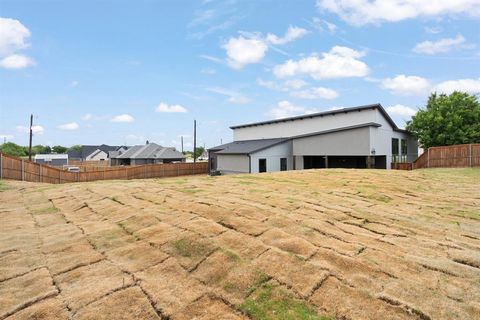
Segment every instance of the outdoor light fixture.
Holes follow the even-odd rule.
[[[372,148],[371,150],[371,154],[374,155],[375,155],[376,151],[375,148]]]

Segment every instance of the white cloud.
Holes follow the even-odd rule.
[[[476,79],[462,79],[445,81],[440,83],[434,87],[434,90],[438,92],[443,93],[449,94],[455,91],[459,91],[471,93],[476,94],[480,93],[480,78]]]
[[[12,54],[0,60],[0,67],[2,67],[8,69],[19,69],[27,67],[35,64],[35,62],[30,58],[24,55],[18,54]]]
[[[123,114],[115,116],[111,119],[111,122],[122,123],[129,123],[134,122],[135,118],[130,115],[126,114]]]
[[[317,111],[316,109],[309,109],[302,106],[295,105],[289,102],[289,101],[284,100],[279,102],[278,102],[277,106],[271,109],[267,112],[267,115],[272,117],[276,119],[284,118],[293,116],[298,115],[313,113]]]
[[[366,63],[358,59],[364,56],[364,53],[345,47],[339,46],[335,46],[328,52],[321,54],[322,58],[316,55],[311,55],[307,58],[303,58],[297,61],[289,60],[283,64],[275,66],[273,70],[274,75],[280,78],[290,76],[294,76],[304,74],[308,74],[315,80],[339,78],[354,77],[365,77],[369,72],[369,68]]]
[[[306,90],[298,91],[291,92],[290,95],[294,97],[305,99],[327,99],[329,100],[337,98],[340,95],[335,90],[327,88],[321,87],[314,87]]]
[[[208,91],[222,95],[227,96],[227,102],[235,104],[245,104],[250,102],[251,100],[247,97],[238,92],[224,88],[218,87],[214,87],[212,88],[207,88],[207,92]]]
[[[34,125],[33,127],[32,125],[32,133],[35,134],[41,135],[44,133],[44,129],[42,126],[38,125]],[[16,130],[21,133],[29,133],[30,131],[29,127],[18,125],[20,126],[16,126]]]
[[[155,110],[156,112],[167,113],[186,113],[187,111],[187,109],[182,106],[178,104],[172,105],[166,104],[168,103],[161,102],[157,107]]]
[[[290,26],[287,31],[285,35],[283,37],[279,37],[273,34],[269,33],[266,37],[266,41],[274,45],[283,45],[287,43],[291,42],[306,35],[309,32],[305,29],[293,26]]]
[[[59,129],[64,130],[77,130],[79,127],[78,123],[74,122],[69,123],[63,124],[58,126]]]
[[[410,107],[399,104],[395,104],[397,105],[387,107],[386,110],[388,113],[397,115],[405,117],[410,117],[416,114],[417,110],[414,109]]]
[[[422,95],[426,93],[430,87],[430,84],[428,80],[422,77],[414,76],[399,75],[393,78],[387,78],[381,81],[381,85],[383,88],[388,90],[392,93],[398,95]]]
[[[29,45],[27,40],[30,35],[30,31],[19,21],[15,19],[5,18],[0,18],[0,67],[11,69],[20,69],[34,64],[34,61],[30,58],[24,55],[18,54],[17,51],[27,48]]]
[[[227,52],[227,62],[230,67],[237,69],[241,69],[246,65],[260,62],[266,54],[269,48],[269,45],[283,45],[293,41],[304,36],[308,31],[302,28],[290,26],[283,38],[270,33],[264,38],[260,32],[239,32],[241,36],[229,38],[227,42],[224,43],[222,47]],[[216,59],[210,59],[213,57],[205,56],[200,56],[202,57],[217,62]],[[285,54],[282,50],[272,47],[276,51]]]
[[[0,18],[0,55],[3,56],[11,55],[18,50],[23,49],[29,46],[27,39],[30,35],[30,31],[19,21],[15,19],[5,18]]]
[[[428,54],[433,55],[433,54],[449,52],[453,49],[463,48],[461,46],[465,43],[465,39],[462,35],[458,35],[454,38],[447,38],[441,39],[437,41],[425,41],[417,44],[413,49],[414,52]]]
[[[250,39],[244,38],[242,35],[237,38],[232,37],[222,46],[226,51],[228,58],[228,63],[232,68],[239,69],[243,68],[245,65],[259,62],[265,55],[268,49],[267,44],[263,40],[254,38]]]
[[[317,0],[317,6],[323,11],[328,11],[336,14],[342,19],[353,25],[363,25],[371,23],[394,22],[420,17],[438,17],[446,15],[459,15],[480,16],[480,6],[478,0],[437,0],[433,1],[415,0],[331,0]]]

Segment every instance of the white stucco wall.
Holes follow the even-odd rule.
[[[243,128],[234,129],[234,141],[273,138],[288,137],[344,127],[357,125],[376,121],[378,111],[375,109],[369,109],[365,110],[344,113],[340,113],[333,115],[326,115],[322,117],[308,118],[301,120],[289,121]]]
[[[259,173],[259,159],[266,159],[267,168],[267,172],[271,172],[280,171],[280,158],[287,158],[287,170],[293,170],[292,141],[288,141],[281,144],[273,146],[255,153],[251,153],[251,173]]]
[[[249,157],[246,155],[227,155],[217,154],[217,170],[223,174],[244,173],[249,173]]]
[[[368,126],[364,128],[360,128],[326,134],[294,139],[293,142],[293,155],[309,155],[316,156],[314,155],[359,156],[366,156],[370,154],[370,130]]]

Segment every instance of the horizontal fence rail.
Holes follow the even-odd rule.
[[[444,168],[467,167],[480,167],[480,144],[464,144],[462,145],[458,145],[435,147],[428,148],[413,164],[413,169],[428,168]]]
[[[142,179],[180,176],[202,174],[207,174],[208,170],[208,163],[204,162],[192,163],[149,164],[145,165],[130,167],[113,167],[105,170],[82,172],[70,172],[56,168],[5,155],[0,152],[0,179],[9,179],[33,182],[57,183],[80,182],[84,182],[102,180],[127,179]]]

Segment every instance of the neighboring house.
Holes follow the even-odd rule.
[[[160,163],[183,162],[186,160],[182,153],[171,147],[163,147],[155,143],[149,143],[145,145],[132,146],[127,150],[118,154],[111,153],[111,165],[132,165],[153,164]]]
[[[69,160],[68,154],[38,154],[34,156],[34,162],[40,164],[44,164],[52,166],[59,166],[68,165],[68,158]]]
[[[317,168],[371,168],[390,169],[392,162],[412,162],[418,157],[418,149],[417,140],[405,130],[398,128],[394,122],[380,104],[369,105],[317,113],[294,117],[235,126],[231,127],[234,135],[234,142],[209,149],[209,166],[211,172],[218,171],[224,174],[235,173],[252,173]]]
[[[109,159],[109,151],[117,151],[121,150],[125,151],[129,148],[125,146],[110,146],[103,144],[101,145],[82,145],[80,150],[71,150],[68,152],[70,160],[82,161],[80,162],[87,161],[105,161]]]

